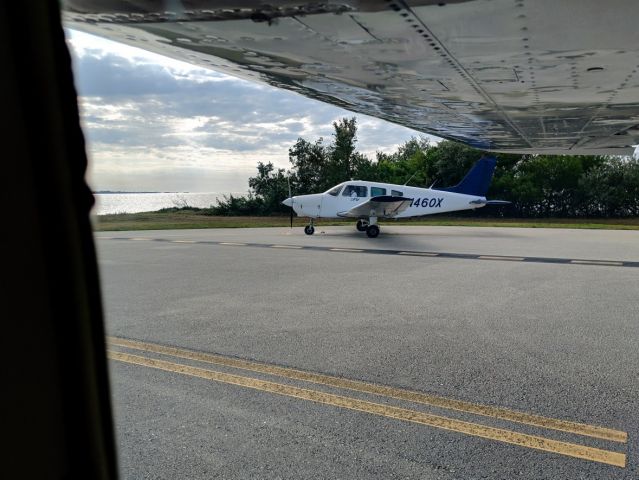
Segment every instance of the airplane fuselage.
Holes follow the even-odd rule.
[[[307,195],[295,196],[287,204],[292,207],[298,216],[313,218],[338,218],[347,217],[346,212],[374,197],[383,196],[403,197],[413,199],[409,207],[397,214],[393,218],[403,218],[479,208],[485,205],[485,197],[455,193],[434,189],[365,181],[349,181],[341,184],[324,193]],[[361,218],[368,218],[370,214],[361,214]]]

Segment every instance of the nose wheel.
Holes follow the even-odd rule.
[[[307,225],[304,229],[305,234],[308,235],[313,235],[315,230],[314,227],[314,223],[313,218],[310,218],[309,221],[309,225]]]

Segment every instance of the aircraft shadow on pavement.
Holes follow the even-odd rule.
[[[399,226],[380,224],[381,232],[379,237],[374,239],[370,239],[372,244],[379,241],[385,236],[396,237],[404,236],[425,237],[460,237],[483,238],[521,238],[523,232],[518,231],[517,233],[504,229],[486,229],[483,227],[460,227],[464,230],[448,231],[430,230],[428,226],[410,227],[412,226]],[[358,238],[366,238],[366,233],[358,232],[355,228],[349,229],[333,226],[326,226],[316,225],[316,230],[314,235],[347,237]],[[412,231],[408,229],[419,228],[419,231]]]

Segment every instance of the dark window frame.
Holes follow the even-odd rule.
[[[386,196],[387,192],[387,189],[382,187],[378,187],[372,186],[371,189],[371,197],[384,196]],[[377,192],[379,193],[374,193],[375,190],[379,191]]]
[[[342,192],[342,196],[351,197],[353,192],[356,192],[356,198],[366,198],[368,195],[368,187],[360,185],[354,185],[346,185]],[[361,194],[362,192],[363,190],[363,194]]]

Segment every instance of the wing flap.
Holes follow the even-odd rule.
[[[358,218],[375,216],[379,218],[393,218],[408,208],[414,199],[397,196],[378,196],[372,198],[361,204],[359,204],[349,210],[337,214],[341,217]]]

